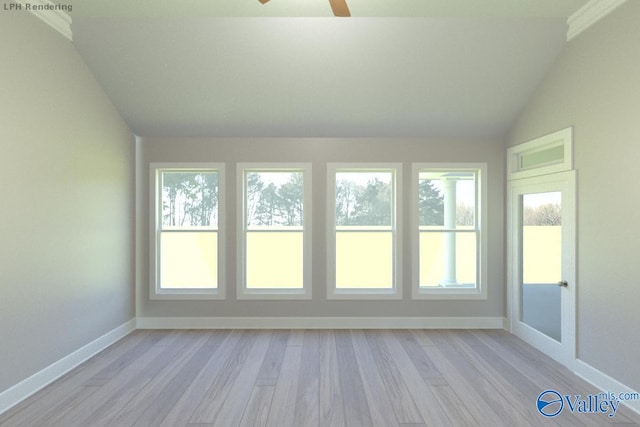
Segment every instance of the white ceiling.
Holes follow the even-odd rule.
[[[332,14],[327,0],[272,0],[263,6],[256,0],[219,0],[196,3],[180,0],[184,6],[175,11],[176,0],[153,3],[126,0],[87,0],[73,12],[73,42],[133,131],[140,136],[199,136],[330,137],[369,136],[503,136],[565,45],[568,16],[587,2],[582,0],[348,0],[353,18],[319,17]],[[286,12],[296,16],[264,17],[260,14],[279,16]]]

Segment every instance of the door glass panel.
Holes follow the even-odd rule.
[[[561,341],[561,288],[557,284],[562,278],[562,232],[561,209],[561,191],[540,193],[526,194],[522,196],[521,223],[521,253],[522,269],[521,310],[522,322],[556,340]]]

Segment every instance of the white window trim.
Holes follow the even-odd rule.
[[[149,253],[150,273],[150,300],[156,300],[166,299],[171,300],[210,300],[224,299],[226,286],[225,263],[225,190],[225,163],[175,163],[150,163],[149,185],[150,191],[150,203],[149,207],[150,223],[150,249]],[[217,288],[202,289],[198,288],[174,289],[159,289],[159,272],[160,266],[159,262],[160,253],[159,244],[162,210],[158,175],[164,171],[216,171],[218,175],[218,250],[217,269],[218,273]]]
[[[573,128],[569,127],[564,129],[542,136],[507,149],[507,174],[508,180],[520,179],[571,170],[573,170]],[[556,147],[562,147],[563,153],[563,160],[561,161],[538,165],[530,168],[522,168],[522,158],[528,154],[533,154]]]
[[[237,224],[238,228],[237,239],[237,290],[236,295],[238,300],[307,300],[312,298],[312,163],[275,163],[261,162],[259,163],[240,163],[236,164],[237,204]],[[268,171],[302,171],[304,175],[303,220],[303,289],[246,289],[246,262],[245,179],[245,170]]]
[[[398,300],[402,299],[402,205],[402,163],[327,163],[327,209],[326,213],[327,229],[327,300],[374,300],[379,299]],[[335,188],[336,184],[335,179],[337,170],[369,171],[374,172],[378,171],[385,172],[392,171],[394,175],[394,194],[395,198],[394,223],[392,227],[394,260],[393,261],[393,287],[389,289],[374,289],[370,288],[356,289],[336,289],[336,240],[335,207],[336,199]]]
[[[487,259],[488,255],[487,246],[487,226],[488,222],[487,213],[488,205],[487,186],[487,163],[412,163],[412,170],[411,200],[412,244],[412,299],[416,300],[427,299],[457,299],[461,300],[478,299],[487,299]],[[420,288],[419,220],[418,216],[419,194],[418,190],[419,180],[419,173],[423,170],[438,171],[457,170],[462,171],[466,170],[476,172],[478,177],[476,183],[478,198],[478,204],[476,205],[478,229],[476,261],[477,268],[476,277],[477,286],[473,288]]]

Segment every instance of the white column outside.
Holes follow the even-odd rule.
[[[444,233],[444,276],[440,284],[442,287],[458,285],[456,274],[456,233]],[[457,178],[443,178],[444,202],[444,225],[445,229],[455,229],[456,225],[456,207],[457,203],[456,190]]]

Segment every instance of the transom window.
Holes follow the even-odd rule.
[[[238,290],[238,298],[262,298],[277,297],[308,298],[311,294],[310,274],[311,268],[310,224],[311,220],[311,187],[310,164],[272,166],[239,164],[239,177],[238,181],[241,186],[240,222],[242,230],[239,246],[239,275],[242,285]]]
[[[398,265],[399,253],[398,214],[399,206],[397,189],[401,165],[345,165],[331,164],[329,168],[328,201],[328,221],[329,225],[328,244],[329,253],[328,266],[329,298],[350,298],[401,297],[400,270]]]
[[[151,164],[151,177],[153,185],[152,198],[153,229],[152,238],[152,275],[151,298],[222,298],[224,293],[220,284],[223,279],[222,268],[221,235],[222,211],[220,207],[223,202],[222,192],[224,176],[222,165],[201,164],[178,165],[174,164]]]
[[[414,192],[414,213],[417,225],[414,249],[414,298],[426,297],[436,295],[484,296],[481,277],[484,272],[482,244],[482,211],[483,207],[480,180],[484,166],[474,167],[448,167],[421,165],[414,165],[414,178],[416,185]]]

